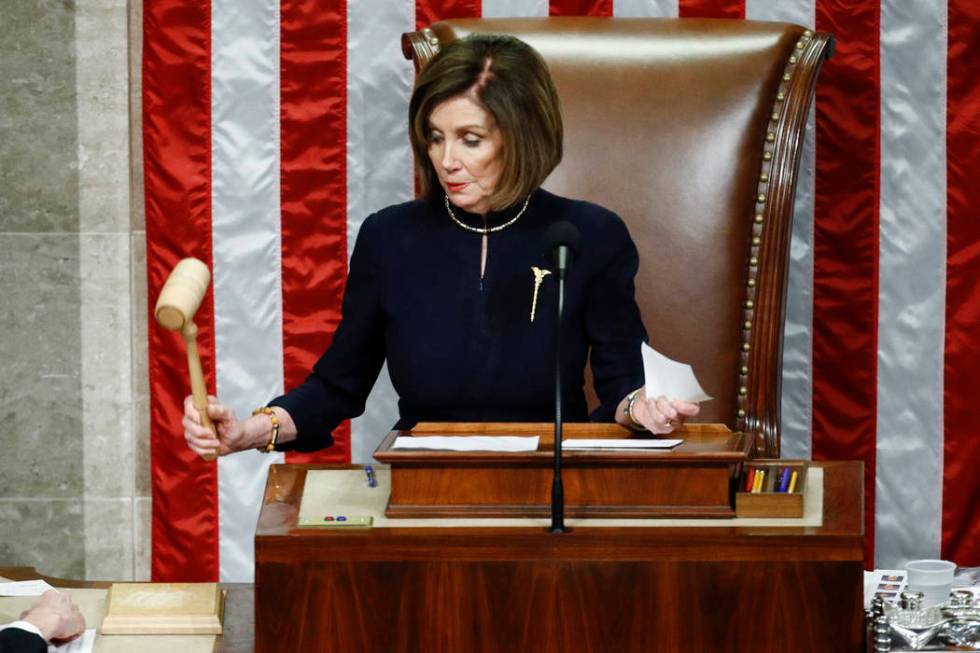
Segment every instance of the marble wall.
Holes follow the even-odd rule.
[[[46,574],[78,578],[146,579],[149,572],[149,506],[145,251],[139,170],[139,142],[131,143],[131,109],[138,119],[138,79],[130,80],[130,70],[139,71],[139,0],[128,8],[126,0],[21,0],[5,3],[0,28],[0,337],[0,413],[5,427],[0,434],[0,565],[31,565]]]

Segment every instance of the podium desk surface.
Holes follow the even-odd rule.
[[[746,525],[746,519],[670,520],[668,526],[648,525],[657,520],[637,520],[641,525],[594,526],[600,519],[582,520],[561,537],[547,533],[542,520],[525,519],[526,526],[512,526],[513,520],[478,520],[488,525],[460,527],[451,520],[410,520],[411,526],[391,526],[392,519],[370,528],[331,529],[297,528],[297,524],[309,471],[337,469],[360,470],[360,465],[271,465],[256,534],[256,546],[275,559],[275,551],[288,542],[309,541],[308,554],[316,557],[315,549],[321,549],[327,557],[375,550],[373,556],[394,545],[412,546],[423,541],[430,552],[440,545],[468,547],[470,556],[482,549],[488,556],[499,546],[533,556],[540,545],[553,551],[566,548],[584,556],[599,554],[612,557],[646,556],[655,544],[659,558],[686,559],[693,555],[708,555],[710,559],[751,556],[761,559],[850,559],[863,560],[863,464],[858,461],[812,463],[822,491],[819,519],[815,523],[804,520],[760,520],[759,525]],[[329,546],[322,538],[330,538]]]
[[[304,530],[323,531],[315,527],[331,523],[335,515],[366,517],[372,519],[374,528],[460,528],[493,527],[519,528],[534,527],[543,529],[550,526],[550,517],[531,517],[527,516],[495,517],[466,514],[465,508],[460,510],[465,516],[416,517],[388,516],[385,505],[391,493],[392,474],[390,468],[377,466],[373,469],[376,485],[371,487],[362,469],[307,469],[298,517],[298,522]],[[568,515],[567,505],[565,523],[569,528],[652,527],[715,527],[722,526],[745,527],[774,527],[821,526],[823,510],[823,468],[810,469],[804,490],[804,514],[797,518],[773,517],[734,518],[684,517],[632,517],[620,516],[592,517],[573,517]]]

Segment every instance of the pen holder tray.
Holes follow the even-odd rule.
[[[808,462],[807,460],[753,459],[744,464],[735,497],[735,506],[736,518],[772,517],[799,518],[803,516],[804,508],[803,498],[806,486]],[[797,472],[797,479],[793,491],[779,491],[780,479],[787,468],[791,477],[793,472]],[[765,473],[758,492],[746,491],[746,484],[750,475],[761,472]]]

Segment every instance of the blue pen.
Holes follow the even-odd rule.
[[[371,465],[365,465],[364,468],[365,474],[366,472],[368,486],[373,488],[377,486],[377,482],[374,470]]]
[[[789,467],[785,467],[783,471],[779,484],[778,488],[778,492],[784,493],[787,492],[790,480],[791,475],[791,471]]]

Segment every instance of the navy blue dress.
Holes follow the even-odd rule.
[[[551,274],[540,285],[535,320],[530,320],[534,280],[531,266],[551,267],[541,241],[550,224],[566,219],[582,233],[582,248],[567,277],[562,349],[564,420],[589,421],[584,389],[584,371],[590,352],[595,388],[601,404],[590,417],[597,421],[612,421],[618,401],[644,382],[639,344],[647,338],[634,297],[634,278],[638,265],[638,254],[622,220],[610,211],[588,202],[569,200],[538,189],[516,223],[489,235],[486,268],[481,280],[480,269],[482,235],[465,230],[451,221],[442,203],[419,200],[383,209],[364,220],[351,260],[343,304],[343,316],[332,343],[303,384],[269,403],[286,409],[298,428],[298,439],[279,448],[311,452],[333,444],[331,432],[342,420],[360,415],[385,358],[399,401],[399,428],[408,428],[420,421],[553,421],[557,280]],[[487,216],[489,226],[501,224],[513,217],[519,207]],[[454,207],[455,216],[469,225],[483,226],[481,217]]]

